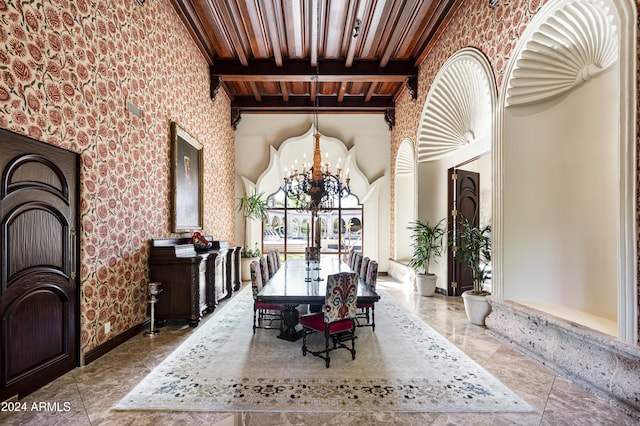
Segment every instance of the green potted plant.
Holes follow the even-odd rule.
[[[250,270],[250,263],[261,256],[261,252],[256,241],[255,247],[251,250],[250,241],[250,233],[249,226],[251,220],[258,220],[263,221],[266,217],[266,210],[265,203],[263,199],[264,193],[258,193],[255,189],[251,195],[245,190],[242,197],[238,200],[237,207],[237,211],[243,216],[245,233],[244,240],[244,246],[241,252],[241,264],[242,280],[247,281],[251,279]]]
[[[463,215],[456,237],[451,239],[450,244],[453,248],[455,259],[471,271],[473,283],[473,290],[466,291],[462,295],[467,316],[472,323],[479,325],[484,325],[485,318],[489,315],[491,308],[486,297],[491,293],[484,290],[484,283],[490,274],[491,256],[491,225],[481,227],[473,226]]]
[[[428,221],[424,222],[419,220],[413,221],[408,228],[412,233],[411,237],[412,241],[413,253],[412,257],[408,265],[416,270],[416,285],[419,295],[424,296],[432,296],[435,292],[437,280],[437,276],[429,271],[429,267],[432,260],[437,262],[437,258],[442,255],[443,246],[442,241],[445,234],[444,224],[444,218],[434,224],[430,224]]]

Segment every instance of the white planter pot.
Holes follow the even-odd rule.
[[[432,297],[435,293],[437,278],[436,274],[416,274],[416,285],[419,296]]]
[[[473,294],[472,291],[465,291],[462,295],[466,314],[470,322],[474,324],[484,326],[486,317],[491,313],[491,306],[488,301],[487,296]]]
[[[259,257],[253,257],[251,258],[241,258],[241,279],[243,282],[246,281],[251,281],[251,273],[250,268],[251,262],[259,260]]]

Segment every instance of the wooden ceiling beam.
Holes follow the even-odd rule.
[[[307,113],[316,111],[315,102],[311,100],[311,96],[295,95],[289,96],[288,101],[284,101],[281,96],[262,96],[262,100],[258,101],[252,96],[238,96],[234,97],[231,103],[231,107],[239,109],[245,112],[267,112],[271,113],[282,112],[302,112]],[[359,95],[351,95],[349,96],[344,96],[343,100],[339,101],[336,96],[319,96],[317,108],[318,112],[380,112],[394,108],[393,96],[373,96],[369,102],[365,101],[365,96]]]
[[[201,20],[199,15],[192,3],[178,0],[170,0],[172,6],[183,22],[187,30],[207,61],[210,65],[214,63],[215,53],[215,48],[209,37],[207,37],[207,29]]]
[[[402,60],[390,61],[382,70],[377,61],[369,60],[355,60],[350,67],[346,67],[342,60],[321,60],[317,68],[310,66],[309,61],[299,60],[287,60],[282,67],[276,66],[272,60],[253,60],[246,66],[235,60],[218,59],[211,68],[210,74],[218,76],[224,81],[270,81],[309,82],[319,70],[318,82],[338,82],[342,81],[359,82],[403,82],[409,77],[417,77],[418,69],[413,66],[413,61]]]

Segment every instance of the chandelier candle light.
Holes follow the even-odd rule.
[[[341,159],[339,158],[335,173],[331,172],[327,154],[324,159],[326,163],[322,164],[322,157],[320,149],[320,135],[317,131],[314,135],[315,141],[315,147],[313,157],[313,165],[306,162],[306,153],[302,166],[302,170],[297,169],[297,161],[292,165],[290,170],[284,169],[284,189],[289,199],[293,201],[298,209],[304,211],[311,211],[315,228],[315,244],[319,254],[320,244],[320,227],[316,223],[319,210],[333,210],[336,198],[340,208],[340,200],[350,194],[349,179],[349,170],[347,169],[345,178],[342,177]]]

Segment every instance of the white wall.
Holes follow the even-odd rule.
[[[380,271],[387,271],[390,254],[390,149],[390,132],[382,114],[320,114],[319,119],[319,130],[322,135],[342,140],[348,150],[355,146],[355,160],[359,169],[370,184],[379,181],[380,185],[377,211],[372,214],[377,214],[378,227],[371,236],[365,235],[364,248],[365,255],[378,260]],[[243,186],[240,177],[242,176],[255,183],[269,165],[271,146],[278,149],[284,140],[304,134],[312,124],[312,116],[303,114],[243,114],[235,135],[236,162],[236,197],[241,197]],[[239,242],[244,234],[241,217],[236,222],[236,237]],[[311,161],[313,152],[310,144],[306,157]],[[365,216],[365,228],[372,218]],[[362,201],[365,194],[358,193],[352,188]]]
[[[618,129],[620,109],[618,79],[619,71],[616,67],[559,98],[534,104],[506,108],[504,122],[504,299],[527,300],[563,306],[617,321],[617,285],[618,233],[617,221],[620,202],[619,133]]]

